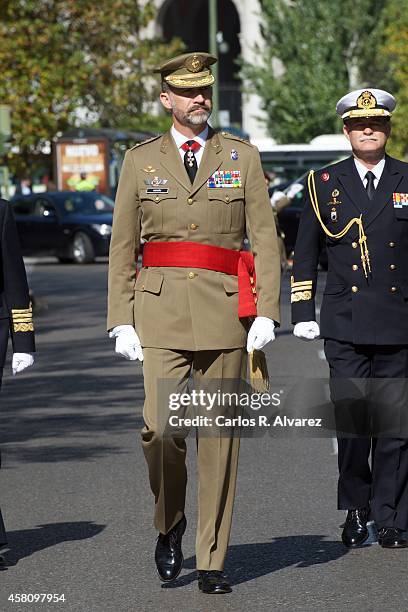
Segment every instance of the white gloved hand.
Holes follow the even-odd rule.
[[[304,185],[300,183],[293,183],[286,191],[286,195],[291,199],[293,199],[298,193],[304,189]]]
[[[267,343],[274,340],[275,336],[274,332],[275,324],[273,320],[267,317],[262,317],[260,316],[255,318],[254,322],[252,324],[248,334],[247,343],[247,352],[251,353],[254,349],[258,350],[262,349]]]
[[[34,363],[34,356],[30,353],[14,353],[12,360],[12,368],[13,376],[20,372],[33,365]]]
[[[270,199],[270,200],[272,207],[275,207],[276,203],[281,199],[286,197],[286,195],[283,191],[279,191],[278,190],[274,191]]]
[[[319,324],[315,321],[309,321],[307,322],[300,322],[295,325],[293,332],[295,336],[303,340],[313,340],[319,337],[320,333]]]
[[[113,328],[109,333],[109,338],[116,338],[115,352],[128,360],[138,360],[143,361],[143,354],[140,340],[133,326],[131,325],[121,325]]]

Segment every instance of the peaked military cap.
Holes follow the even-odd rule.
[[[344,119],[348,119],[366,117],[390,117],[396,105],[396,99],[388,92],[380,89],[369,88],[356,90],[349,93],[344,96],[337,102],[336,109],[337,113]]]
[[[203,52],[196,52],[181,55],[166,61],[155,68],[154,72],[160,73],[163,80],[174,88],[186,88],[205,87],[213,84],[215,80],[211,70],[210,66],[219,60],[216,56]]]

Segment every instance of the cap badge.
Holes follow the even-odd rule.
[[[203,69],[203,62],[200,57],[195,54],[193,56],[188,58],[185,62],[185,67],[191,72],[196,73]]]
[[[377,102],[377,101],[374,95],[369,91],[363,91],[357,99],[357,107],[364,110],[376,108]]]

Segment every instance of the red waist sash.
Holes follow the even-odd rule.
[[[238,318],[257,316],[256,274],[255,276],[254,259],[252,253],[245,251],[237,251],[221,247],[193,242],[149,242],[144,244],[142,262],[142,267],[175,267],[198,268],[206,269],[233,275],[238,277]]]

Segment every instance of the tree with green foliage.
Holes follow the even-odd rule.
[[[384,61],[390,68],[393,80],[390,89],[397,99],[397,107],[392,119],[392,128],[389,152],[400,158],[408,159],[408,0],[391,0],[386,14],[384,18],[384,39],[381,50],[383,55]]]
[[[257,65],[243,65],[243,74],[262,100],[262,109],[265,113],[267,130],[279,143],[308,142],[314,137],[323,133],[334,133],[340,130],[341,124],[334,111],[335,102],[350,89],[372,85],[381,86],[381,80],[388,80],[387,69],[376,59],[381,38],[380,25],[388,0],[326,0],[322,3],[311,0],[261,0],[262,42],[256,49],[258,57]]]
[[[147,130],[141,121],[147,121],[152,102],[158,93],[150,76],[153,65],[181,50],[181,42],[165,44],[154,38],[148,38],[145,30],[156,14],[153,0],[51,0],[0,0],[0,102],[10,105],[12,110],[12,148],[8,155],[7,165],[18,175],[25,173],[36,164],[44,145],[70,126],[92,125],[102,127],[127,127]],[[149,130],[154,126],[149,116]]]

